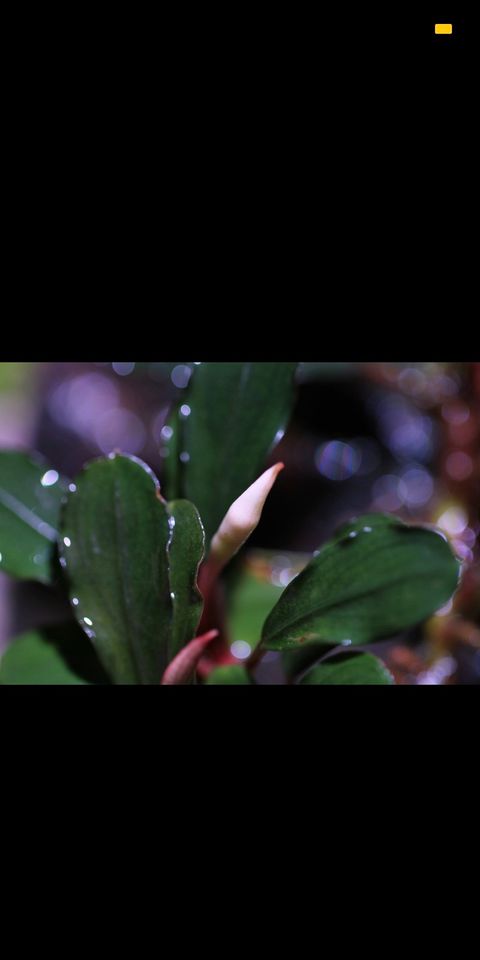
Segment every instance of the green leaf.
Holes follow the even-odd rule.
[[[0,662],[0,685],[68,685],[107,684],[109,681],[101,666],[90,642],[83,632],[73,621],[68,623],[29,631],[16,638],[4,653]]]
[[[39,456],[20,452],[2,450],[0,454],[0,569],[18,578],[51,583],[56,577],[55,563],[56,547],[61,503],[68,483]]]
[[[208,544],[234,500],[259,476],[267,456],[283,434],[293,405],[294,393],[293,380],[297,363],[237,362],[224,363],[211,362],[196,365],[185,400],[181,402],[187,415],[180,413],[179,432],[176,442],[180,463],[180,480],[182,495],[197,505],[204,525]]]
[[[107,672],[116,683],[158,684],[172,655],[172,618],[167,551],[170,535],[167,507],[161,496],[158,481],[150,469],[137,458],[111,454],[108,458],[96,460],[87,465],[76,480],[76,491],[69,494],[62,521],[62,558],[65,563],[70,585],[70,593],[75,615],[92,642]]]
[[[300,682],[304,684],[325,685],[389,685],[394,684],[394,678],[379,658],[369,653],[360,653],[356,654],[340,654],[317,666],[307,673]]]
[[[217,668],[210,673],[205,682],[207,685],[249,685],[253,683],[245,667],[240,665],[233,665],[229,666],[222,666]]]
[[[344,527],[336,538],[321,549],[318,554],[287,588],[264,624],[262,640],[265,647],[272,650],[294,648],[305,643],[357,645],[381,639],[413,626],[432,614],[449,600],[457,587],[460,565],[443,535],[426,528],[406,525],[394,517],[374,514],[365,516]]]
[[[205,543],[204,530],[196,507],[188,501],[179,500],[168,503],[167,508],[170,520],[171,537],[168,549],[171,597],[173,605],[173,613],[171,659],[195,636],[201,616],[203,607],[203,599],[197,584],[198,571],[204,555]]]

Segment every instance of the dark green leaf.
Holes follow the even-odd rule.
[[[457,586],[460,566],[443,535],[426,528],[406,525],[395,518],[384,515],[368,515],[343,528],[339,536],[327,544],[287,588],[264,625],[262,641],[266,648],[274,650],[293,648],[303,643],[340,644],[363,644],[377,640],[413,626],[432,614],[449,600]]]
[[[294,399],[293,380],[297,363],[239,362],[212,362],[196,365],[183,405],[187,416],[180,414],[178,451],[181,463],[180,478],[183,495],[197,506],[204,525],[208,544],[233,501],[260,475],[268,454],[282,435],[288,421]]]
[[[170,518],[171,537],[168,549],[171,595],[173,606],[173,613],[171,659],[194,637],[200,620],[203,607],[203,600],[197,585],[198,570],[204,554],[205,538],[204,530],[196,507],[188,501],[178,500],[167,504],[168,513]]]
[[[15,639],[5,652],[0,662],[0,683],[4,685],[68,685],[105,684],[109,682],[89,640],[74,621],[57,626],[47,627],[27,632]]]
[[[106,670],[116,683],[159,683],[171,656],[172,636],[172,608],[169,583],[167,550],[170,534],[166,504],[161,498],[157,479],[145,464],[133,457],[111,455],[87,465],[76,480],[76,491],[69,494],[62,524],[62,551],[70,584],[71,600],[79,623],[91,639]]]
[[[390,685],[394,683],[394,678],[379,658],[371,654],[365,653],[352,654],[344,654],[334,657],[315,667],[302,678],[301,684],[328,685]]]
[[[0,569],[18,578],[37,580],[47,584],[56,578],[54,562],[61,502],[68,484],[38,456],[14,451],[0,451]]]
[[[240,665],[233,665],[229,666],[220,666],[210,673],[205,683],[211,685],[248,685],[253,682],[250,677],[245,667]]]

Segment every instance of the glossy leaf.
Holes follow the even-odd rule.
[[[359,653],[357,654],[341,654],[326,661],[316,666],[305,675],[300,682],[309,685],[394,685],[394,678],[379,658],[369,653]]]
[[[158,684],[171,657],[172,639],[172,619],[167,550],[170,534],[166,504],[161,497],[158,481],[146,465],[133,457],[111,455],[87,465],[76,480],[76,491],[69,494],[62,524],[62,555],[70,585],[70,594],[75,616],[92,641],[107,672],[116,683]]]
[[[460,566],[443,535],[426,528],[407,525],[388,515],[367,515],[342,529],[337,537],[321,549],[318,554],[287,588],[267,619],[263,629],[262,642],[266,648],[274,650],[293,648],[305,643],[334,644],[363,644],[383,638],[413,626],[432,614],[449,600],[457,586]]]
[[[107,684],[109,681],[97,657],[89,640],[76,623],[70,622],[65,624],[29,631],[16,638],[3,655],[0,662],[0,685],[68,685]]]
[[[205,536],[203,527],[196,507],[188,501],[178,500],[167,505],[170,523],[171,537],[168,548],[170,587],[173,610],[172,637],[170,652],[170,657],[174,657],[195,635],[202,614],[203,600],[197,584],[198,570],[203,558],[205,546]]]
[[[60,508],[68,483],[39,456],[20,452],[2,450],[0,454],[0,569],[18,578],[49,583],[55,579],[55,561]]]
[[[208,545],[232,503],[253,483],[262,471],[267,456],[282,435],[288,421],[294,399],[293,380],[297,363],[237,362],[223,363],[210,361],[196,366],[182,406],[189,409],[187,415],[180,415],[178,426],[180,437],[171,441],[172,453],[176,447],[179,452],[180,472],[179,480],[183,495],[197,506],[204,525]]]
[[[205,682],[208,685],[251,685],[253,682],[245,667],[240,665],[233,665],[229,666],[222,666],[217,668],[210,673]]]

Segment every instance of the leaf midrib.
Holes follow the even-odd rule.
[[[217,477],[221,480],[216,491],[212,491],[211,501],[213,505],[219,499],[225,499],[231,483],[231,467],[228,469],[232,459],[231,454],[231,447],[236,445],[238,430],[238,423],[241,419],[243,398],[252,375],[252,362],[242,365],[239,381],[236,390],[232,392],[228,413],[229,429],[227,441],[220,453],[220,463]]]
[[[24,504],[8,491],[0,487],[0,503],[16,517],[25,523],[39,535],[52,542],[56,542],[58,534],[56,530],[45,520]],[[40,531],[40,527],[45,528]]]
[[[130,615],[126,586],[129,580],[128,573],[126,577],[123,560],[121,556],[122,552],[119,548],[119,539],[121,543],[120,529],[122,526],[122,521],[118,511],[119,503],[118,477],[115,477],[113,491],[115,526],[115,555],[117,558],[117,567],[121,588],[121,602],[124,613],[124,622],[126,630],[128,647],[137,676],[141,684],[142,676],[137,657],[136,646],[134,642],[135,632],[132,623]]]

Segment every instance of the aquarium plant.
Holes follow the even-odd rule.
[[[34,630],[15,638],[0,661],[0,682],[6,684],[254,685],[264,656],[274,651],[281,655],[285,685],[388,684],[394,680],[371,645],[419,624],[448,602],[458,586],[460,565],[445,537],[433,528],[408,524],[387,514],[367,514],[344,525],[329,542],[320,545],[272,603],[249,657],[240,663],[229,645],[228,614],[223,587],[230,566],[261,520],[263,507],[284,466],[273,454],[287,427],[295,399],[295,362],[208,362],[192,364],[193,376],[163,430],[165,474],[162,485],[147,464],[118,450],[86,464],[77,477],[65,477],[35,452],[0,450],[0,569],[16,578],[38,581],[68,598],[70,615],[65,622]]]

